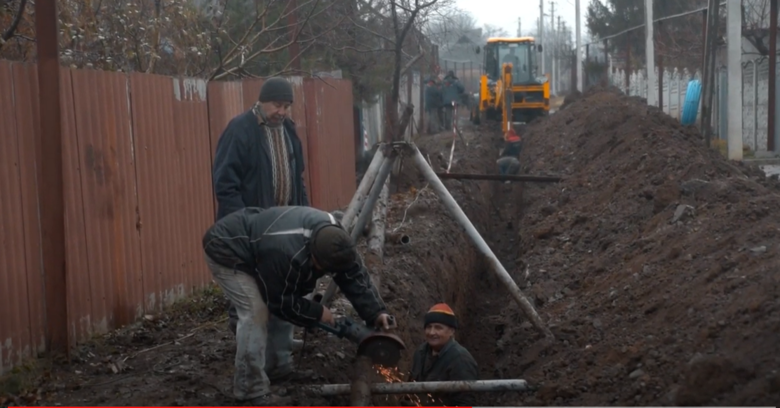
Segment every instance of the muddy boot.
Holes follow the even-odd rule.
[[[270,393],[268,394],[245,401],[243,405],[248,406],[289,406],[293,399],[289,396],[281,396],[275,393]]]

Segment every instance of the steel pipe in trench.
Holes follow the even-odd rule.
[[[478,249],[486,258],[492,269],[497,275],[499,279],[509,291],[511,295],[518,304],[520,308],[533,325],[549,340],[554,338],[551,332],[542,321],[533,306],[514,281],[498,259],[484,239],[477,230],[430,166],[416,146],[412,145],[410,147],[413,151],[413,158],[414,162],[453,217],[465,230],[470,239],[474,242]]]
[[[386,180],[392,171],[393,165],[398,155],[394,153],[383,159],[382,164],[359,214],[356,222],[351,232],[351,238],[356,243],[358,239],[366,224],[378,199]],[[331,280],[322,297],[320,303],[327,307],[337,288],[335,281]],[[348,224],[341,224],[346,226]]]
[[[500,181],[532,182],[555,183],[562,181],[562,178],[558,176],[545,176],[523,175],[510,175],[488,174],[473,174],[451,173],[435,173],[441,179],[475,180]]]
[[[361,205],[364,201],[364,197],[368,194],[370,189],[380,170],[385,157],[384,156],[382,146],[379,146],[356,191],[347,209],[346,210],[342,219],[342,224],[348,232]]]
[[[471,392],[502,392],[525,391],[529,388],[526,380],[515,379],[513,380],[491,380],[469,381],[447,381],[425,382],[381,383],[370,384],[370,390],[371,394],[385,395],[390,394],[444,393]],[[298,388],[308,395],[325,397],[329,396],[346,395],[351,393],[351,384],[323,384],[302,386]]]

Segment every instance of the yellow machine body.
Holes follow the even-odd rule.
[[[501,121],[502,132],[509,130],[513,123],[527,123],[537,117],[549,115],[550,87],[548,76],[537,76],[537,56],[542,47],[536,45],[533,37],[515,37],[513,38],[489,38],[484,48],[484,61],[478,99],[472,106],[472,121],[477,124],[487,120]]]

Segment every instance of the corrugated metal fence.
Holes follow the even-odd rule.
[[[145,313],[156,311],[211,281],[202,259],[201,236],[214,219],[215,210],[210,171],[217,140],[227,122],[256,101],[262,80],[207,83],[203,81],[143,74],[61,69],[65,205],[68,266],[67,288],[70,340],[74,343],[133,321]],[[36,150],[39,117],[36,65],[0,61],[0,292],[0,374],[27,357],[31,357],[44,350],[45,315],[38,205],[37,201]],[[355,190],[355,156],[351,83],[347,80],[290,78],[296,92],[292,115],[303,143],[307,162],[306,180],[313,206],[328,210],[346,206]]]

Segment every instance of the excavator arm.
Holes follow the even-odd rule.
[[[512,71],[513,67],[511,63],[504,63],[502,66],[502,77],[500,85],[500,97],[496,99],[497,104],[500,103],[500,108],[502,108],[502,131],[505,132],[510,131],[513,119],[512,108],[512,104],[514,100],[514,95],[512,89]]]

